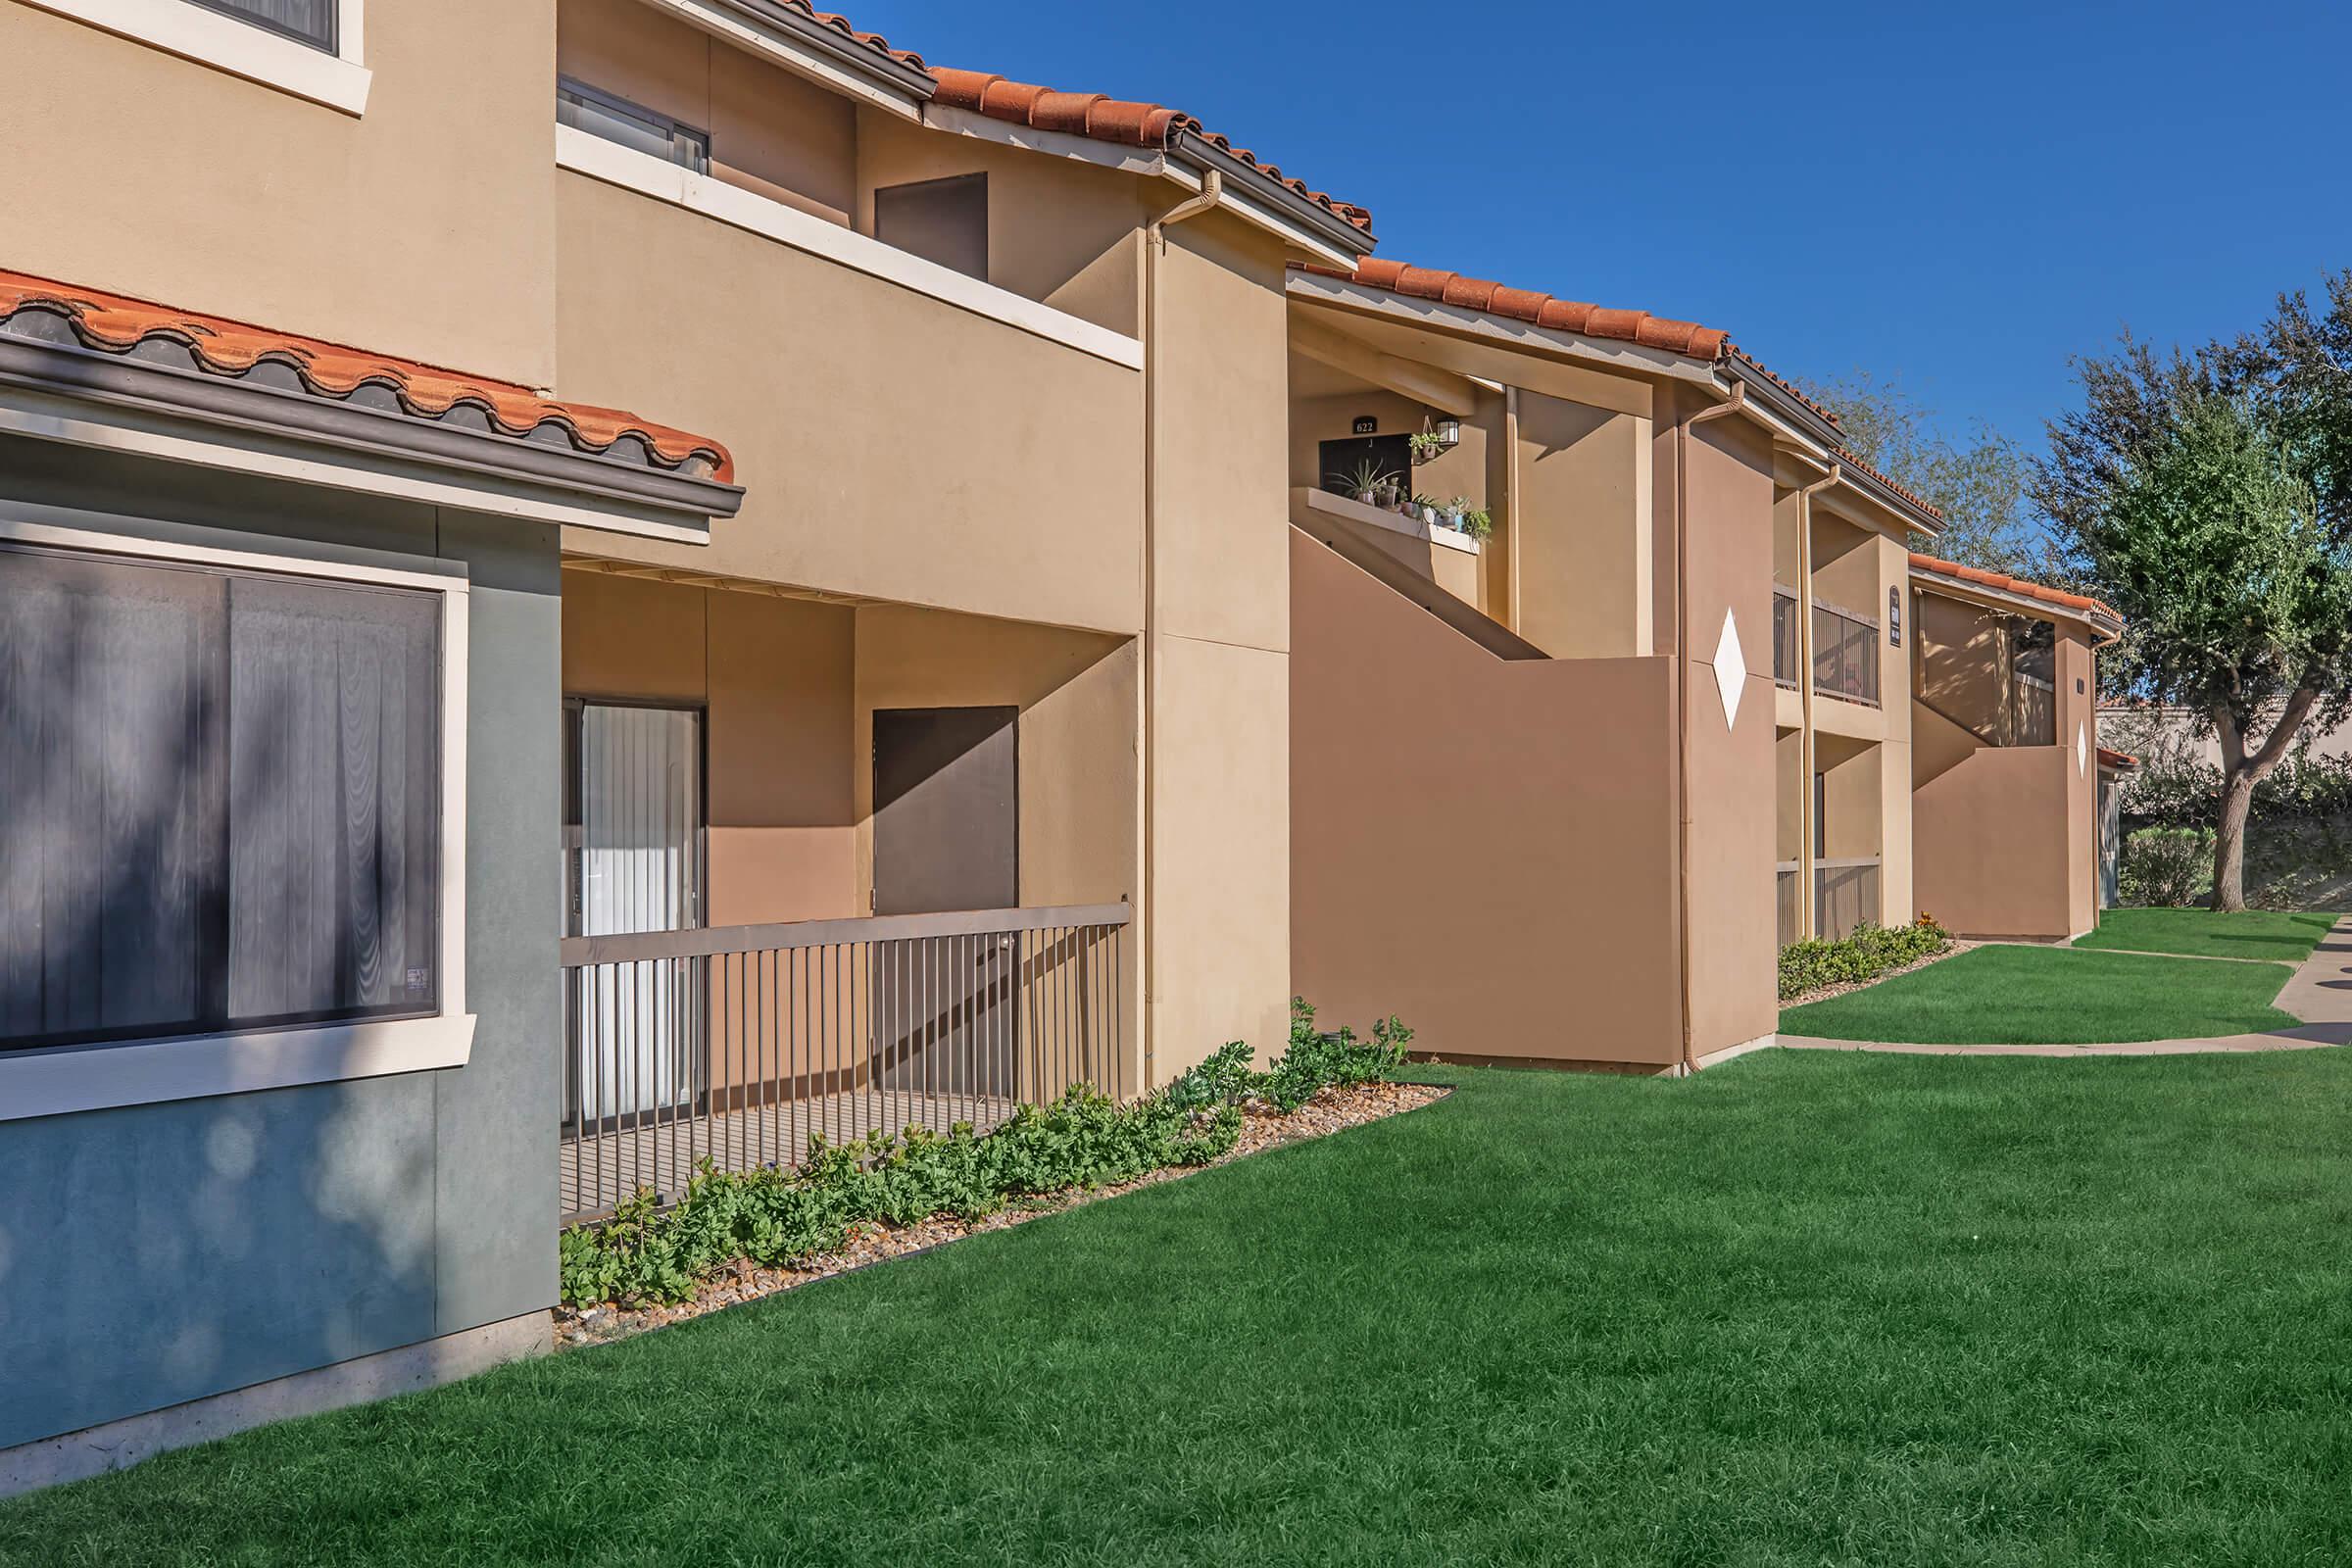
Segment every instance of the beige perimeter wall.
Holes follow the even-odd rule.
[[[1661,659],[1505,662],[1486,653],[1303,533],[1291,534],[1294,649],[1291,660],[1293,951],[1297,986],[1329,1023],[1360,1029],[1395,1011],[1417,1031],[1415,1048],[1453,1056],[1670,1067],[1680,1054],[1680,1032],[1671,877],[1671,662]]]

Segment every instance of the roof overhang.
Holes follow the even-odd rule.
[[[1771,431],[1785,447],[1825,473],[1834,464],[1840,475],[1840,488],[1852,491],[1902,528],[1938,537],[1946,527],[1943,519],[1905,497],[1874,471],[1845,455],[1842,434],[1812,406],[1760,368],[1734,353],[1717,366],[1722,384],[1746,386],[1745,412]]]
[[[1719,387],[1711,363],[1623,340],[1593,337],[1540,326],[1527,321],[1373,287],[1352,280],[1294,270],[1288,274],[1286,289],[1292,300],[1334,307],[1382,319],[1435,330],[1519,352],[1647,377],[1666,377],[1712,388]]]
[[[2102,646],[2119,641],[2124,626],[2120,618],[2098,609],[2086,610],[2061,605],[2026,592],[1971,582],[1913,564],[1908,574],[1913,585],[1964,603],[2006,612],[2034,619],[2080,625],[2090,631],[2098,644]]]
[[[768,62],[904,119],[916,120],[938,86],[928,74],[825,23],[805,9],[776,0],[638,0]]]
[[[1245,221],[1279,238],[1297,252],[1329,265],[1348,267],[1373,248],[1371,236],[1264,174],[1262,171],[1187,132],[1179,134],[1170,148],[1135,146],[1016,123],[959,107],[933,103],[922,107],[922,122],[931,128],[1148,177],[1166,179],[1193,195],[1204,188],[1206,170],[1217,169],[1223,180],[1220,207]]]
[[[738,511],[744,491],[734,484],[575,449],[551,439],[520,438],[442,418],[422,417],[257,380],[55,341],[0,323],[0,431],[334,489],[389,496],[547,523],[571,524],[680,542],[707,543],[710,521]]]

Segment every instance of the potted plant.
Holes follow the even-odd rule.
[[[1439,435],[1432,430],[1410,433],[1408,438],[1412,462],[1417,466],[1433,461],[1446,450],[1446,446]]]
[[[1381,476],[1374,504],[1386,510],[1398,510],[1402,486],[1396,474],[1384,472]]]
[[[1471,508],[1461,512],[1459,525],[1464,533],[1473,539],[1482,541],[1490,537],[1494,530],[1492,514],[1485,509]]]
[[[1383,488],[1394,482],[1392,477],[1371,457],[1359,461],[1351,470],[1328,476],[1327,482],[1344,494],[1350,495],[1361,504],[1376,505]]]
[[[1434,497],[1416,494],[1413,498],[1412,513],[1420,522],[1427,526],[1437,526],[1441,519],[1443,506]]]

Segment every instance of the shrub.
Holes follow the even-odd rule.
[[[2168,906],[2191,906],[2210,893],[2216,835],[2209,827],[2149,827],[2131,833],[2124,844],[2119,873],[2120,893],[2127,904]]]
[[[1865,923],[1849,937],[1838,941],[1805,940],[1781,949],[1779,961],[1779,996],[1783,1002],[1827,985],[1867,980],[1948,948],[1950,937],[1932,917],[1924,915],[1911,924],[1890,929]]]
[[[1158,1168],[1206,1164],[1235,1148],[1242,1127],[1242,1104],[1255,1097],[1290,1112],[1327,1086],[1385,1080],[1401,1064],[1412,1032],[1392,1016],[1364,1043],[1345,1029],[1329,1035],[1314,1032],[1312,1007],[1294,1002],[1291,1044],[1266,1074],[1256,1073],[1248,1044],[1230,1043],[1152,1096],[1124,1106],[1081,1084],[1047,1105],[1018,1105],[1008,1120],[985,1135],[963,1122],[941,1134],[918,1128],[834,1146],[814,1137],[803,1167],[721,1174],[706,1158],[678,1203],[663,1211],[655,1193],[642,1192],[600,1224],[569,1227],[560,1238],[562,1292],[564,1301],[676,1302],[690,1298],[701,1280],[741,1258],[766,1268],[841,1248],[858,1225],[881,1220],[903,1226],[939,1212],[975,1220],[1017,1199],[1130,1181]]]

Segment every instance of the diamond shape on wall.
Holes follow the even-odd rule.
[[[1715,679],[1723,705],[1728,728],[1734,727],[1747,673],[1744,658],[1733,612],[1727,608],[1722,631],[1713,662]]]
[[[2079,776],[2086,776],[2087,755],[2086,731],[2083,722],[2079,719],[2076,752],[2077,750]]]

